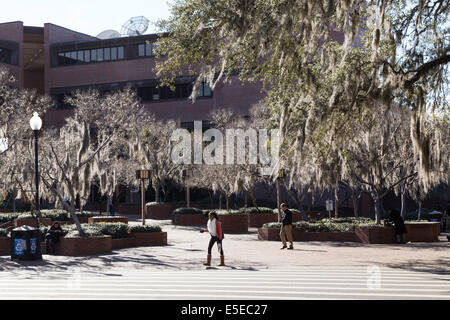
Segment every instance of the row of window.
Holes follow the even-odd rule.
[[[175,86],[175,91],[173,91],[168,87],[143,87],[137,88],[137,94],[140,100],[143,102],[155,101],[171,99],[186,99],[192,94],[193,84],[179,84]],[[207,83],[203,83],[198,93],[198,97],[212,97],[212,92],[210,87]],[[71,106],[65,103],[65,94],[54,95],[56,105],[60,108],[70,108]],[[106,90],[102,92],[107,94],[111,90]]]
[[[137,89],[137,94],[141,101],[145,102],[150,101],[154,101],[170,99],[186,99],[192,94],[193,86],[192,84],[179,84],[175,86],[175,91],[173,91],[168,87],[159,87],[161,88],[153,87],[141,87]],[[203,83],[200,88],[198,95],[198,97],[212,97],[212,92],[210,87],[208,83]]]
[[[119,46],[117,47],[108,47],[88,50],[68,51],[58,53],[58,65],[68,65],[86,63],[91,63],[107,61],[123,60],[125,57],[124,46]],[[156,44],[152,43],[145,43],[141,44],[138,44],[138,56],[141,57],[155,56],[155,52]]]
[[[0,63],[12,64],[12,51],[7,49],[1,48],[0,49]]]
[[[109,61],[122,60],[125,58],[124,51],[124,46],[118,47],[112,47],[102,48],[87,50],[83,50],[63,52],[58,53],[58,65],[67,65],[85,63],[92,63],[96,62]]]

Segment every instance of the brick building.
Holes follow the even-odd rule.
[[[189,128],[195,120],[207,120],[211,111],[218,108],[228,108],[241,115],[248,115],[249,109],[263,97],[261,84],[246,84],[244,87],[236,77],[230,84],[219,84],[213,93],[207,84],[202,85],[198,100],[193,104],[187,99],[192,90],[193,77],[180,77],[175,80],[176,92],[171,91],[167,88],[157,88],[158,81],[154,71],[155,61],[153,50],[157,35],[147,35],[109,39],[104,40],[49,23],[41,27],[27,27],[21,22],[0,23],[0,67],[6,67],[17,80],[15,85],[20,88],[36,89],[38,93],[52,96],[55,106],[45,117],[46,126],[60,125],[65,117],[71,113],[71,107],[64,104],[64,96],[78,89],[95,88],[105,92],[119,88],[130,87],[135,89],[145,107],[159,119],[172,119]]]

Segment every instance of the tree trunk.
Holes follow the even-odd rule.
[[[160,202],[159,192],[161,191],[159,191],[160,187],[159,189],[159,184],[156,184],[154,188],[155,192],[155,202],[158,203]]]
[[[418,216],[418,220],[422,219],[421,218],[421,215],[422,201],[419,201],[419,205]]]
[[[355,218],[359,217],[358,206],[358,200],[354,193],[352,195],[352,200],[354,212],[354,216]]]
[[[222,207],[222,193],[220,193],[219,200],[219,208],[221,211]]]
[[[249,194],[252,201],[253,206],[256,208],[258,207],[257,205],[257,201],[255,195],[254,197],[254,193],[252,189],[251,191],[250,189]]]
[[[403,190],[401,193],[401,217],[404,218],[405,216],[405,194]]]
[[[376,224],[380,224],[381,223],[380,216],[380,205],[379,200],[377,195],[374,199],[375,213],[375,220]]]
[[[226,210],[229,211],[229,197],[230,196],[226,195]]]
[[[290,197],[295,203],[302,216],[302,218],[304,221],[308,221],[306,213],[303,208],[302,202],[294,195],[294,192],[288,188],[287,188],[285,184],[285,189],[286,189],[288,194]]]
[[[248,206],[248,196],[247,192],[244,191],[244,203],[245,201],[244,207],[247,208]]]

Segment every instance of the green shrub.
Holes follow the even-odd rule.
[[[159,205],[164,203],[152,202],[148,202],[150,203],[146,203],[146,206],[154,206]]]
[[[0,229],[0,237],[7,237],[8,233],[9,232],[5,229]]]
[[[289,208],[289,209],[291,212],[292,213],[299,213],[301,212],[297,209],[293,208]],[[278,214],[278,209],[276,208],[272,210],[272,212]]]
[[[81,226],[83,230],[86,237],[94,237],[103,236],[103,232],[102,234],[101,229],[97,224],[81,224]],[[65,237],[70,238],[74,238],[79,237],[78,231],[76,227],[76,225],[66,225],[61,227],[66,231],[68,232]]]
[[[374,228],[383,227],[383,225],[376,225],[374,221],[370,219],[366,218],[357,218],[349,217],[351,218],[346,218],[330,219],[326,218],[318,221],[301,221],[293,223],[293,226],[298,229],[305,232],[354,232],[357,226]],[[281,228],[281,223],[272,222],[274,223],[267,223],[262,226],[265,228]]]
[[[139,233],[156,232],[161,232],[162,230],[160,226],[156,225],[131,225],[133,226],[129,226],[129,228],[130,232],[135,233]]]
[[[201,210],[197,208],[179,208],[173,211],[173,213],[174,215],[179,214],[203,214],[205,213]],[[206,209],[205,211],[207,211]]]
[[[241,208],[240,211],[242,213],[248,213],[246,214],[253,213],[274,213],[274,209],[266,207],[249,207],[245,208]]]
[[[265,223],[263,226],[263,228],[281,228],[281,226],[282,224],[278,222],[272,222],[268,223]]]
[[[108,235],[112,237],[113,239],[124,238],[128,236],[129,232],[129,228],[127,224],[123,223],[106,223],[102,222],[104,223],[98,223],[94,224],[100,231],[103,235]]]

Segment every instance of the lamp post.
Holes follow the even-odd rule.
[[[142,220],[142,224],[145,225],[146,212],[145,211],[146,207],[145,200],[145,180],[150,179],[150,170],[137,170],[136,173],[136,178],[141,180],[141,208]]]
[[[37,112],[34,112],[33,116],[30,120],[30,126],[34,133],[35,149],[35,182],[36,188],[35,205],[37,224],[38,229],[40,225],[39,219],[40,217],[39,191],[39,183],[38,160],[38,135],[40,130],[42,126],[42,120],[39,116]]]

